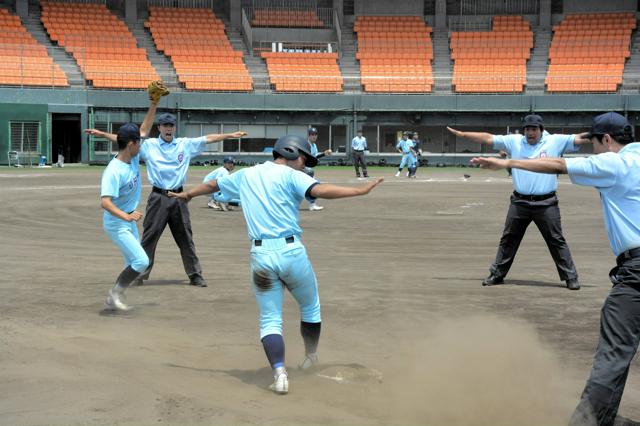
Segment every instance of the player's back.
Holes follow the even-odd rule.
[[[298,226],[299,206],[309,189],[316,181],[300,171],[295,170],[289,166],[268,161],[262,164],[247,168],[220,179],[218,184],[223,192],[237,194],[243,206],[243,213],[245,217],[250,239],[258,239],[277,238],[302,234],[302,229]]]

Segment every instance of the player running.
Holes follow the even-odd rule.
[[[303,172],[305,167],[315,167],[318,161],[312,153],[311,144],[302,137],[289,135],[279,138],[273,149],[274,161],[269,161],[199,185],[187,192],[168,194],[189,201],[195,196],[208,194],[220,190],[231,196],[240,198],[251,242],[251,268],[254,294],[260,311],[260,336],[265,352],[274,374],[274,382],[269,388],[278,394],[288,394],[288,377],[285,365],[285,347],[282,332],[282,308],[285,287],[291,293],[299,305],[301,317],[301,334],[304,341],[306,357],[298,368],[308,369],[318,362],[317,350],[321,328],[320,304],[316,277],[300,237],[302,230],[299,225],[299,205],[306,198],[318,198],[333,199],[366,195],[384,179],[379,178],[359,187],[346,187],[320,183]]]

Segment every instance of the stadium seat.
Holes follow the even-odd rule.
[[[592,13],[569,15],[558,25],[553,28],[554,32],[549,54],[550,64],[545,81],[548,92],[615,92],[622,83],[625,60],[630,57],[631,33],[636,27],[636,19],[633,13]]]
[[[357,16],[354,26],[354,30],[357,34],[358,42],[358,50],[355,57],[360,61],[361,81],[365,92],[382,93],[427,93],[432,91],[433,85],[433,78],[431,62],[433,58],[433,50],[431,36],[432,29],[426,25],[421,16]],[[402,31],[396,31],[395,28],[402,28]]]
[[[341,92],[343,88],[343,79],[337,63],[338,57],[337,53],[305,53],[283,52],[262,52],[261,56],[266,62],[271,84],[276,92]]]
[[[44,0],[40,2],[42,8],[41,20],[52,41],[56,42],[75,58],[86,80],[96,88],[146,88],[149,81],[159,79],[158,75],[147,58],[145,50],[137,47],[137,41],[123,22],[108,10],[104,4],[84,3],[65,3]],[[109,33],[104,32],[104,28],[109,28]]]
[[[13,15],[5,9],[0,8],[0,85],[50,86],[69,86],[66,74],[62,70],[48,55],[45,47],[39,44],[31,35],[22,24],[19,17]]]
[[[243,59],[243,52],[234,50],[226,35],[224,24],[210,9],[157,7],[151,6],[149,20],[144,24],[150,31],[158,50],[170,58],[177,73],[178,79],[188,90],[227,91],[241,91],[245,92],[253,90],[253,83]]]
[[[507,93],[522,92],[526,83],[526,63],[530,56],[530,52],[533,47],[533,34],[528,23],[520,16],[494,16],[492,22],[492,32],[452,32],[450,40],[451,56],[454,64],[452,84],[455,92],[462,93]]]

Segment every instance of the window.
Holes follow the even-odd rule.
[[[39,134],[40,122],[10,122],[11,140],[11,150],[19,152],[38,152],[39,140]]]

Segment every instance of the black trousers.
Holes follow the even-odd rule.
[[[192,235],[189,210],[186,202],[181,199],[172,198],[163,194],[152,192],[148,198],[143,226],[143,234],[141,244],[149,258],[149,266],[144,276],[147,278],[153,266],[157,244],[167,224],[168,224],[174,239],[179,248],[186,274],[191,278],[202,275],[202,270],[196,253]]]
[[[561,280],[576,279],[578,275],[567,243],[562,234],[560,211],[558,205],[558,199],[555,195],[545,200],[537,201],[527,201],[512,195],[503,233],[494,263],[490,266],[490,272],[494,275],[500,277],[506,276],[515,258],[517,251],[528,226],[533,221],[541,232],[554,261]]]
[[[630,364],[636,353],[640,339],[640,258],[618,260],[618,267],[611,271],[617,283],[607,297],[601,310],[599,341],[594,358],[592,370],[581,397],[580,401],[570,421],[571,426],[594,425],[608,426],[614,423],[627,379]]]
[[[368,177],[368,174],[367,167],[365,159],[365,155],[363,151],[353,151],[353,159],[354,165],[356,172],[356,174],[359,178],[360,174],[360,167],[361,165],[363,171],[364,177]]]

